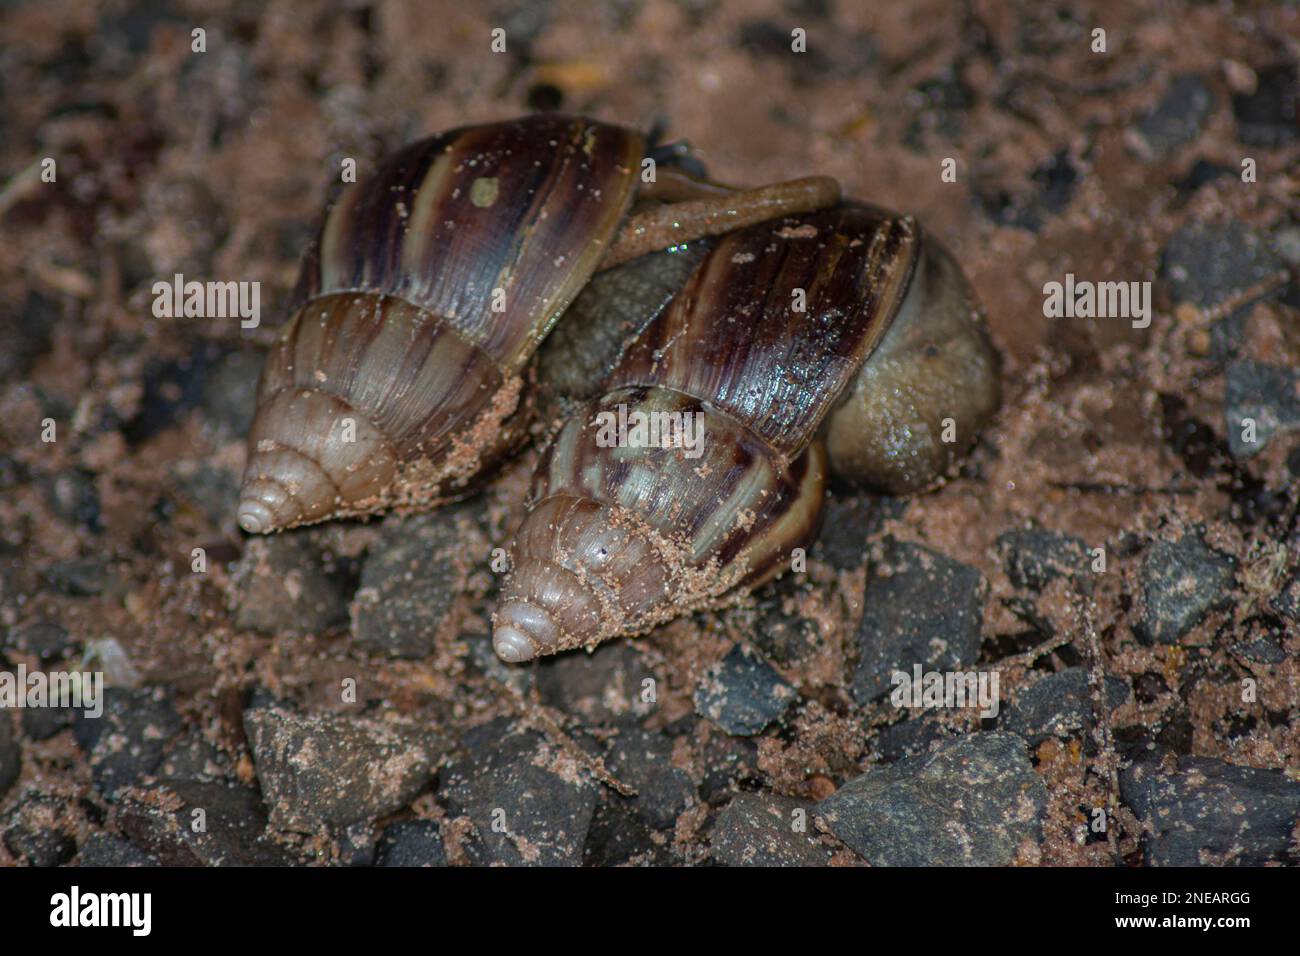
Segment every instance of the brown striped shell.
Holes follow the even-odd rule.
[[[504,660],[515,662],[624,635],[636,635],[682,613],[715,604],[737,588],[756,586],[787,567],[792,549],[809,547],[818,529],[828,466],[822,435],[840,446],[876,399],[905,415],[906,399],[889,398],[894,382],[877,378],[863,390],[862,373],[880,350],[901,368],[947,376],[949,362],[965,366],[977,382],[957,381],[955,414],[967,439],[997,407],[997,361],[969,289],[945,252],[923,238],[915,222],[868,207],[848,206],[730,233],[710,249],[676,297],[624,350],[605,382],[605,392],[566,421],[539,464],[529,510],[515,537],[511,566],[494,619],[494,647]],[[706,436],[695,458],[682,442],[610,444],[609,414],[633,421],[633,412],[698,414]],[[880,461],[855,460],[846,453],[845,471],[858,466],[867,481]],[[939,313],[938,342],[922,328]],[[980,392],[967,403],[963,388]],[[929,367],[911,356],[918,348]],[[795,310],[801,290],[806,309]],[[898,331],[900,314],[910,328]]]
[[[247,532],[266,532],[336,517],[371,514],[394,506],[429,504],[456,495],[520,437],[513,417],[522,391],[521,371],[551,326],[595,271],[631,205],[644,142],[634,131],[579,118],[540,114],[520,120],[459,129],[408,146],[386,161],[373,177],[347,187],[325,219],[316,242],[305,258],[289,321],[268,359],[260,384],[237,520]]]

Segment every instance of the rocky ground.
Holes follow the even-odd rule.
[[[173,863],[466,864],[1256,864],[1300,862],[1300,586],[1296,556],[1300,463],[1300,131],[1297,108],[1300,13],[1294,3],[1067,3],[637,0],[429,5],[421,2],[39,2],[0,5],[0,299],[7,332],[0,350],[0,671],[102,669],[110,686],[101,719],[56,709],[0,710],[0,862],[45,866]],[[837,490],[810,567],[727,610],[680,620],[647,636],[518,668],[496,661],[486,635],[497,580],[489,556],[510,534],[536,453],[528,452],[479,497],[432,514],[328,525],[255,541],[237,532],[233,506],[257,375],[323,197],[344,156],[366,168],[387,150],[429,131],[552,107],[645,127],[662,117],[723,182],[755,183],[817,172],[839,177],[849,194],[913,212],[956,253],[983,300],[1004,359],[1005,408],[953,481],[908,501]],[[174,275],[261,282],[266,323],[251,333],[228,321],[153,318],[150,287]],[[1096,280],[1153,282],[1154,320],[1143,330],[1122,319],[1045,319],[1042,286],[1069,273]],[[1001,712],[895,708],[889,674],[914,665],[998,672]],[[507,53],[488,51],[493,27],[506,29]],[[41,182],[41,158],[57,159],[57,181]],[[807,30],[807,53],[790,52],[793,28]],[[206,30],[206,53],[191,52],[193,27]],[[1093,28],[1107,30],[1107,52],[1091,50]]]

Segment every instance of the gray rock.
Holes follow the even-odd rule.
[[[120,801],[117,821],[124,834],[146,854],[164,866],[189,866],[273,865],[286,862],[284,852],[263,837],[268,817],[259,794],[251,788],[218,782],[167,779],[150,786],[127,790]]]
[[[342,581],[329,573],[314,542],[312,529],[299,529],[269,536],[248,538],[243,554],[234,571],[236,601],[235,618],[237,627],[273,635],[283,633],[317,633],[348,620],[348,598]]]
[[[791,798],[767,794],[738,794],[719,814],[710,837],[711,856],[718,864],[730,866],[784,867],[791,866],[826,866],[834,852],[818,841],[811,805]],[[802,831],[796,830],[796,810],[803,810]]]
[[[1300,858],[1292,844],[1292,833],[1300,819],[1300,783],[1288,779],[1282,771],[1247,768],[1206,757],[1181,757],[1175,772],[1167,773],[1150,764],[1140,764],[1127,768],[1120,774],[1121,797],[1151,829],[1142,839],[1147,864],[1161,866],[1257,866],[1272,862],[1299,863]]]
[[[371,821],[365,820],[351,824],[336,834],[337,854],[331,862],[334,866],[351,867],[367,867],[375,865],[377,856],[379,835]]]
[[[1141,573],[1144,608],[1142,617],[1133,630],[1143,644],[1175,644],[1211,611],[1229,605],[1235,580],[1232,559],[1210,549],[1198,533],[1190,532],[1176,542],[1159,541],[1152,545],[1143,562]]]
[[[233,769],[227,756],[196,732],[189,732],[177,740],[158,767],[157,776],[173,779],[206,782],[213,782],[231,775]]]
[[[208,460],[179,462],[170,469],[170,478],[178,496],[183,498],[215,527],[228,528],[234,535],[236,511],[242,475],[233,468]]]
[[[931,550],[911,543],[890,542],[882,566],[872,567],[864,591],[862,616],[856,636],[860,656],[851,687],[855,699],[863,705],[891,689],[890,676],[896,670],[910,671],[917,662],[926,670],[959,670],[974,662],[978,654],[986,584],[978,571]]]
[[[24,708],[21,712],[20,722],[23,735],[34,741],[47,740],[74,723],[77,713],[73,708],[53,707],[41,707],[39,708]]]
[[[654,680],[654,674],[644,663],[634,645],[627,640],[601,644],[591,653],[577,651],[543,659],[536,668],[537,687],[542,702],[580,718],[586,724],[635,721],[651,714],[658,704],[653,700],[647,700],[647,680]]]
[[[1068,736],[1085,728],[1092,721],[1092,708],[1087,669],[1076,667],[1046,676],[1022,691],[1004,713],[999,727],[1024,737],[1032,746],[1052,736]],[[1114,674],[1105,677],[1105,698],[1111,710],[1120,706],[1132,696],[1127,682]]]
[[[76,853],[76,844],[72,836],[62,830],[50,828],[30,828],[22,826],[15,826],[6,830],[3,837],[6,847],[15,858],[32,867],[47,868],[60,866],[69,861]]]
[[[715,723],[729,734],[747,736],[758,734],[784,714],[798,697],[797,691],[782,680],[773,668],[747,647],[736,644],[722,660],[705,674],[694,695],[695,710],[698,715]]]
[[[757,785],[761,779],[758,764],[757,744],[751,738],[731,736],[707,724],[712,731],[696,745],[697,760],[704,768],[699,790],[701,797],[712,805],[718,805],[730,799],[738,789]]]
[[[536,733],[514,729],[508,719],[501,718],[467,732],[461,741],[466,754],[447,770],[441,793],[455,812],[468,815],[476,828],[481,845],[482,862],[519,866],[576,866],[582,863],[582,853],[597,801],[596,788],[571,755],[560,751]]]
[[[1239,459],[1248,459],[1263,450],[1274,436],[1300,429],[1300,371],[1285,367],[1268,365],[1249,361],[1240,361],[1232,364],[1226,369],[1224,412],[1226,434],[1231,455]],[[1254,422],[1254,441],[1244,441],[1246,418]]]
[[[1058,151],[1035,168],[1030,175],[1029,183],[1009,191],[984,182],[977,182],[975,186],[976,199],[994,221],[1000,224],[1038,232],[1053,217],[1065,210],[1073,199],[1080,176],[1067,147]]]
[[[1278,613],[1284,616],[1294,623],[1300,624],[1300,573],[1291,577],[1281,590],[1270,602],[1270,606]]]
[[[876,743],[882,762],[891,763],[905,757],[926,753],[934,741],[941,739],[949,734],[932,714],[924,714],[880,728],[876,735]]]
[[[1014,735],[996,732],[966,735],[927,755],[905,758],[890,766],[875,768],[849,782],[814,808],[834,834],[875,866],[983,865],[1004,866],[1013,862],[1022,844],[1037,844],[1047,801],[1047,790],[1030,763],[1024,740]]]
[[[21,862],[33,867],[46,868],[60,866],[67,862],[75,855],[77,847],[63,813],[64,801],[40,793],[33,792],[24,794],[22,801],[11,814],[4,828],[3,841],[8,852]]]
[[[172,738],[181,732],[182,722],[171,703],[160,691],[108,687],[103,692],[103,714],[98,718],[87,716],[83,710],[77,712],[74,734],[81,749],[88,754],[94,786],[106,798],[113,801],[125,790],[155,773]]]
[[[98,832],[91,835],[81,848],[77,861],[81,867],[109,867],[113,868],[157,866],[158,862],[124,838],[104,832]]]
[[[265,355],[249,351],[231,353],[218,360],[209,371],[203,386],[199,404],[207,419],[225,434],[232,437],[241,437],[247,434],[255,410],[257,387]]]
[[[15,318],[10,314],[6,314],[6,347],[0,351],[0,381],[9,382],[22,377],[36,357],[47,351],[50,345],[52,331],[61,318],[63,311],[57,302],[36,292],[28,292],[22,307]]]
[[[351,611],[353,636],[360,646],[398,658],[417,659],[431,654],[435,640],[461,587],[455,567],[463,559],[464,537],[458,528],[458,520],[470,518],[483,504],[472,502],[424,515],[406,517],[391,515],[384,520],[379,541],[372,547],[362,568],[361,582]]]
[[[583,866],[602,867],[625,865],[661,866],[670,865],[674,862],[666,840],[661,836],[657,839],[653,828],[643,815],[632,807],[631,802],[614,795],[600,802],[594,813],[583,851]]]
[[[1165,249],[1162,262],[1162,272],[1175,302],[1187,302],[1203,310],[1210,310],[1252,288],[1281,271],[1281,264],[1262,237],[1240,222],[1230,221],[1222,224],[1191,223],[1175,234]]]
[[[13,720],[7,712],[0,711],[0,801],[17,780],[21,772],[22,760],[21,748],[14,731]]]
[[[1297,85],[1297,67],[1294,63],[1283,62],[1258,69],[1256,73],[1256,89],[1250,93],[1233,95],[1233,107],[1239,138],[1243,143],[1271,148],[1283,146],[1300,138],[1300,126],[1297,122],[1297,98],[1300,94]]]
[[[904,135],[904,143],[917,152],[933,147],[935,140],[952,143],[960,140],[965,126],[968,112],[975,103],[975,92],[955,68],[948,67],[938,74],[919,83],[906,94],[911,121]]]
[[[646,731],[636,727],[624,727],[612,741],[605,757],[605,764],[615,777],[637,789],[638,795],[630,801],[632,808],[642,815],[653,828],[670,829],[695,798],[695,787],[688,773],[671,765],[673,741],[664,734]]]
[[[439,823],[434,820],[420,819],[393,823],[385,829],[379,841],[375,864],[384,867],[444,867],[448,865]]]
[[[783,611],[781,597],[777,596],[763,599],[761,617],[756,628],[750,638],[755,648],[772,661],[782,665],[791,665],[810,656],[819,644],[820,630],[816,622],[796,614],[788,614]]]
[[[1199,77],[1193,74],[1184,74],[1174,78],[1169,88],[1154,109],[1137,122],[1136,131],[1148,155],[1162,158],[1172,153],[1179,147],[1196,139],[1214,109],[1215,102],[1212,92]]]
[[[214,362],[220,357],[219,348],[213,343],[196,342],[187,355],[172,360],[152,359],[146,364],[142,377],[143,393],[140,397],[136,414],[125,426],[124,433],[130,444],[137,445],[173,426],[180,421],[199,403],[205,379]],[[179,208],[173,207],[173,214],[182,215]],[[195,269],[196,273],[205,273],[205,269]]]
[[[1077,537],[1059,532],[1040,528],[1009,530],[998,537],[997,546],[1010,581],[1018,588],[1040,591],[1053,579],[1080,575],[1090,569],[1090,557],[1086,543]]]
[[[11,630],[6,639],[6,646],[29,653],[36,654],[43,661],[50,661],[60,659],[68,655],[75,647],[77,642],[61,624],[47,620],[39,620]]]
[[[870,537],[879,532],[887,520],[900,518],[906,510],[907,500],[864,493],[860,495],[830,495],[826,503],[822,529],[817,542],[818,554],[837,570],[853,570],[865,563]]]
[[[270,813],[270,825],[278,830],[300,832],[339,832],[353,824],[381,817],[403,808],[432,781],[438,760],[445,749],[444,741],[436,733],[415,727],[336,714],[300,715],[278,707],[250,709],[244,716],[257,773]]]
[[[1264,637],[1257,637],[1251,640],[1239,642],[1231,647],[1232,652],[1255,663],[1270,665],[1283,663],[1287,658],[1286,652],[1274,641]]]
[[[102,594],[108,585],[108,572],[101,558],[74,558],[54,562],[43,569],[43,576],[50,585],[63,594],[76,597],[90,597]]]

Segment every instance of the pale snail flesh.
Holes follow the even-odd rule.
[[[809,548],[819,528],[828,474],[902,495],[940,481],[1000,404],[999,361],[972,290],[950,255],[913,221],[872,207],[848,205],[733,232],[714,242],[673,299],[613,356],[598,397],[576,406],[538,464],[529,507],[512,545],[511,564],[493,619],[494,650],[506,661],[519,662],[624,635],[635,636],[684,613],[718,605],[786,570],[794,548]],[[599,432],[621,408],[629,420],[634,412],[691,413],[702,422],[705,439],[692,459],[682,442],[610,447]],[[576,314],[598,314],[599,303],[579,303]],[[575,343],[590,339],[568,331]]]

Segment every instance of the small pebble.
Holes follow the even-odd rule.
[[[391,516],[384,520],[379,541],[371,548],[362,567],[361,580],[351,611],[353,635],[360,646],[398,658],[417,659],[432,654],[434,642],[462,586],[455,569],[464,552],[464,537],[458,529],[458,517],[475,515],[482,503],[473,503],[413,517]]]
[[[6,711],[0,711],[0,801],[16,782],[21,773],[22,761],[21,748],[14,729],[14,721]]]
[[[1174,78],[1169,88],[1156,106],[1137,122],[1136,133],[1146,155],[1159,158],[1173,153],[1177,148],[1195,140],[1211,115],[1215,104],[1213,93],[1199,77],[1193,74],[1183,74]]]
[[[271,826],[277,830],[307,833],[340,832],[353,824],[381,817],[403,808],[431,782],[446,743],[435,732],[419,727],[335,714],[301,715],[276,706],[245,711],[245,722],[256,770],[269,811]]]
[[[736,644],[722,660],[705,674],[694,694],[695,711],[698,715],[713,722],[730,734],[748,736],[758,734],[784,714],[798,697],[797,691],[781,679],[773,668],[747,647]]]
[[[251,788],[219,782],[206,783],[194,780],[168,779],[156,784],[127,791],[118,807],[117,821],[124,834],[144,853],[166,866],[272,865],[287,862],[284,852],[264,837],[268,815],[259,794]]]
[[[1300,574],[1294,574],[1285,584],[1276,596],[1271,599],[1270,606],[1277,612],[1296,624],[1300,624]]]
[[[439,824],[434,820],[421,819],[396,822],[389,825],[383,832],[378,844],[375,865],[385,867],[447,867],[447,858]]]
[[[75,558],[55,562],[47,566],[43,572],[43,576],[52,587],[64,594],[76,597],[92,597],[103,593],[108,586],[109,578],[107,569],[100,558]]]
[[[998,537],[997,546],[1010,580],[1017,588],[1041,591],[1052,580],[1061,577],[1070,577],[1081,574],[1090,568],[1090,557],[1086,543],[1077,537],[1059,532],[1040,528],[1009,530]]]
[[[583,851],[583,866],[604,867],[632,864],[644,866],[670,865],[674,861],[664,839],[656,840],[654,830],[642,814],[632,808],[629,801],[615,795],[603,799],[594,812]]]
[[[1088,672],[1085,668],[1076,667],[1045,676],[1021,692],[1003,713],[998,726],[1025,738],[1033,746],[1050,737],[1067,737],[1094,723]],[[1120,706],[1131,696],[1127,681],[1115,675],[1107,675],[1105,679],[1105,698],[1110,710]]]
[[[1224,417],[1229,449],[1232,455],[1239,460],[1246,460],[1262,451],[1275,436],[1300,429],[1300,371],[1286,367],[1239,360],[1228,366],[1226,373]]]
[[[738,794],[719,814],[710,836],[710,855],[717,863],[727,866],[783,867],[790,866],[826,866],[834,852],[818,840],[811,805],[791,798],[767,794]]]
[[[1254,92],[1233,96],[1233,109],[1237,124],[1238,136],[1243,143],[1271,148],[1279,147],[1300,139],[1300,107],[1297,103],[1298,87],[1297,67],[1291,63],[1280,63],[1257,69],[1257,82]]]
[[[537,686],[542,702],[579,718],[586,724],[637,721],[653,712],[657,706],[658,686],[653,673],[645,664],[633,644],[626,640],[599,645],[593,653],[576,652],[543,659],[536,669]]]
[[[874,866],[1005,866],[1014,862],[1020,850],[1038,844],[1047,800],[1046,786],[1034,771],[1023,739],[1010,734],[995,732],[962,736],[929,754],[905,758],[885,767],[877,767],[850,781],[813,808],[836,835]]]
[[[74,649],[77,642],[61,624],[48,620],[39,620],[32,623],[10,630],[4,645],[25,652],[35,654],[44,662],[59,660],[69,655]]]
[[[210,371],[203,385],[200,406],[208,420],[225,435],[234,438],[241,438],[247,434],[255,410],[257,386],[265,358],[262,354],[253,352],[234,352],[218,360]]]
[[[27,792],[12,812],[0,836],[10,854],[21,862],[33,867],[47,868],[60,866],[72,859],[77,850],[75,840],[65,824],[62,800],[36,792]]]
[[[1151,546],[1143,562],[1141,571],[1144,611],[1133,631],[1143,644],[1176,644],[1212,610],[1224,607],[1231,603],[1235,579],[1232,559],[1209,548],[1198,532],[1190,532],[1175,542],[1157,541]]]
[[[863,705],[892,689],[891,674],[897,670],[909,672],[919,662],[927,670],[962,670],[976,660],[980,641],[986,585],[978,571],[927,548],[911,543],[889,542],[884,560],[870,571],[862,598],[863,614],[856,635],[860,658],[851,684],[854,698]]]
[[[756,649],[769,659],[780,665],[792,665],[810,656],[818,647],[820,630],[816,622],[797,614],[787,614],[783,609],[780,594],[774,597],[760,599],[761,617],[750,639]]]
[[[79,865],[85,867],[119,868],[124,867],[148,867],[159,866],[158,862],[126,839],[106,832],[95,832],[81,848],[78,858]]]
[[[1240,222],[1229,221],[1223,224],[1194,222],[1180,229],[1170,240],[1163,253],[1161,272],[1175,303],[1188,303],[1203,311],[1209,311],[1257,286],[1282,271],[1282,265],[1262,237]],[[1242,300],[1240,308],[1248,304]]]
[[[597,801],[596,787],[589,775],[578,767],[574,757],[551,744],[535,732],[515,729],[508,719],[500,718],[467,732],[462,739],[463,756],[446,771],[439,793],[457,813],[470,816],[481,844],[483,862],[516,866],[580,866],[585,843]]]
[[[1174,772],[1165,772],[1150,764],[1137,764],[1120,772],[1121,797],[1152,830],[1143,836],[1144,859],[1151,866],[1260,866],[1270,863],[1300,863],[1292,838],[1293,832],[1300,820],[1300,783],[1288,778],[1282,771],[1250,768],[1207,757],[1183,757]]]
[[[155,772],[162,760],[166,744],[182,730],[182,722],[169,700],[156,691],[106,687],[103,691],[103,714],[97,718],[87,716],[84,711],[77,711],[74,736],[82,750],[88,754],[94,787],[107,799],[114,800],[126,789],[137,784]]]
[[[679,816],[695,800],[696,792],[689,774],[671,764],[673,740],[662,733],[648,731],[635,727],[624,727],[611,742],[605,757],[605,765],[616,778],[636,789],[639,795],[630,799],[630,806],[644,817],[651,826],[658,829],[671,829]]]
[[[268,536],[247,539],[242,557],[234,570],[235,594],[235,622],[239,628],[273,635],[283,633],[318,633],[348,620],[348,589],[345,581],[327,571],[310,529],[301,529]]]

